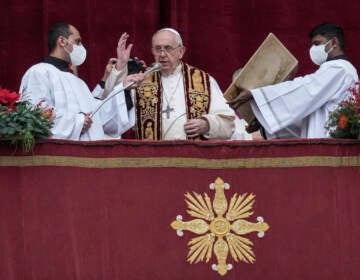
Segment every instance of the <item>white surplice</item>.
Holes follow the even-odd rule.
[[[124,94],[119,94],[106,103],[101,108],[92,118],[93,122],[89,130],[82,134],[81,132],[84,122],[84,113],[94,112],[101,101],[94,98],[91,93],[87,85],[80,78],[69,72],[65,72],[48,63],[39,63],[28,69],[22,79],[20,90],[23,99],[28,99],[31,103],[36,104],[42,101],[42,106],[54,109],[55,118],[52,130],[52,138],[59,139],[84,140],[100,140],[105,139],[105,133],[113,137],[118,137],[124,132],[134,125],[133,112],[128,112],[126,106]]]
[[[181,64],[176,69],[173,74],[166,76],[162,75],[161,80],[162,80],[163,92],[162,104],[163,106],[162,110],[165,111],[168,105],[173,109],[169,114],[169,118],[167,118],[167,113],[163,111],[162,118],[162,126],[163,139],[187,139],[184,127],[187,119],[184,89]],[[210,127],[208,134],[204,136],[210,139],[230,139],[234,131],[234,121],[231,119],[235,116],[233,110],[227,105],[222,93],[216,81],[210,76],[210,88],[211,92],[209,113],[202,116],[208,120]],[[227,116],[231,118],[222,117],[224,116]]]
[[[293,80],[273,85],[255,89],[251,91],[254,98],[250,103],[256,117],[265,129],[268,139],[281,138],[324,138],[329,137],[329,133],[325,128],[330,112],[334,110],[341,101],[349,95],[348,89],[354,86],[358,78],[357,72],[351,63],[343,59],[337,59],[323,63],[317,71],[312,74],[297,78]]]
[[[105,86],[103,89],[98,83],[95,87],[92,92],[93,96],[99,99],[103,99],[105,98],[111,93],[115,86],[121,84],[126,77],[128,73],[128,69],[127,66],[123,69],[119,71],[117,70],[115,66],[113,66],[109,76],[108,77],[105,82]]]
[[[235,130],[230,139],[231,140],[253,140],[253,138],[252,134],[247,133],[246,130],[247,123],[244,119],[240,118],[236,115],[235,116],[235,121],[234,119],[235,125]]]

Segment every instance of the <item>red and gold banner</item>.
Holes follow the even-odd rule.
[[[360,275],[357,266],[360,261],[360,227],[358,221],[360,210],[360,142],[335,140],[226,142],[209,141],[203,142],[177,141],[145,142],[133,141],[74,142],[66,141],[50,141],[38,142],[32,154],[24,154],[3,142],[0,146],[0,279],[180,279],[358,279]],[[196,244],[203,246],[204,251],[197,249]],[[225,273],[220,273],[221,268],[225,268]]]

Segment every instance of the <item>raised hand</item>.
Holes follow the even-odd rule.
[[[130,45],[126,46],[127,40],[129,37],[129,36],[126,32],[122,34],[118,42],[117,49],[117,58],[116,69],[120,71],[121,70],[126,66],[129,59],[131,50],[133,46],[133,44],[128,44]]]

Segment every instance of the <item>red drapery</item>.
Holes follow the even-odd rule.
[[[0,279],[77,279],[221,279],[217,273],[211,270],[211,264],[216,262],[213,255],[209,263],[188,264],[185,259],[188,252],[187,242],[197,235],[187,232],[181,239],[169,225],[178,214],[184,215],[184,220],[190,220],[184,200],[184,192],[208,193],[213,199],[213,192],[209,190],[209,185],[219,176],[232,187],[225,192],[228,201],[233,193],[255,193],[254,215],[248,220],[255,222],[257,216],[263,216],[270,227],[263,239],[257,239],[255,232],[246,236],[251,239],[256,259],[255,264],[235,263],[230,256],[227,261],[235,267],[222,279],[359,279],[360,227],[358,221],[360,191],[359,187],[360,167],[360,143],[355,141],[315,140],[300,142],[295,141],[241,142],[142,142],[134,141],[78,143],[50,141],[38,143],[33,154],[23,154],[1,143],[0,148]]]
[[[47,53],[46,33],[50,25],[58,21],[70,22],[79,28],[88,51],[88,58],[84,65],[80,67],[80,75],[92,89],[102,75],[107,59],[115,55],[116,44],[121,32],[126,31],[132,35],[130,41],[135,44],[132,54],[145,59],[148,63],[152,62],[150,47],[151,37],[154,31],[161,27],[171,26],[181,31],[187,50],[185,61],[204,69],[217,79],[223,91],[229,85],[233,71],[245,64],[269,32],[275,33],[288,48],[299,60],[299,74],[305,74],[315,69],[309,58],[308,33],[313,26],[325,21],[335,21],[344,27],[348,41],[348,56],[356,68],[360,63],[360,54],[358,50],[360,28],[358,22],[359,1],[350,0],[346,1],[328,0],[315,1],[311,0],[300,1],[290,0],[285,2],[280,0],[270,1],[240,1],[234,0],[212,1],[205,0],[191,1],[187,0],[109,1],[87,0],[69,1],[71,0],[55,1],[46,0],[36,1],[13,0],[1,2],[0,39],[0,85],[18,91],[21,78],[27,68],[43,59]]]

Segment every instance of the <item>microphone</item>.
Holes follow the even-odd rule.
[[[90,116],[91,119],[95,114],[104,104],[115,96],[124,91],[128,89],[135,84],[135,81],[131,81],[127,86],[119,88],[117,85],[109,95],[108,97],[103,100]],[[160,71],[162,67],[162,64],[158,62],[156,62],[148,69],[144,72],[145,77],[150,74],[154,72]]]
[[[152,67],[145,71],[144,74],[146,76],[151,73],[156,72],[161,70],[162,66],[162,64],[158,62],[157,62],[153,64]]]

